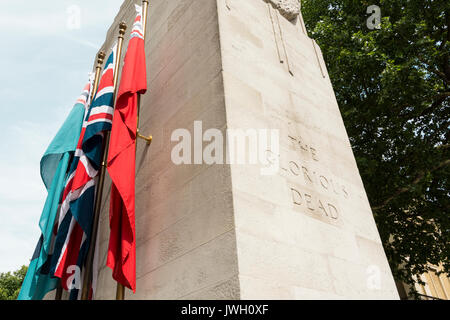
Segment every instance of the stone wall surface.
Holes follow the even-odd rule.
[[[300,15],[295,22],[282,18],[282,13],[263,1],[229,1],[227,7],[218,5],[227,121],[228,128],[267,128],[280,130],[280,152],[270,155],[280,161],[280,169],[277,175],[262,176],[257,166],[231,165],[231,171],[241,299],[323,299],[397,299],[398,295],[359,173],[320,49],[307,35]]]
[[[202,119],[204,129],[217,128],[224,130],[226,123],[216,2],[209,0],[153,0],[149,10],[146,42],[148,91],[142,98],[140,129],[143,134],[153,134],[153,144],[148,148],[143,141],[139,141],[136,162],[136,226],[137,248],[137,290],[135,295],[126,289],[126,299],[161,299],[204,298],[212,296],[227,299],[239,299],[237,262],[231,188],[231,174],[229,166],[186,165],[177,166],[171,162],[171,134],[175,129],[185,128],[193,132],[193,121]],[[108,215],[110,182],[107,178],[100,224],[100,271],[96,299],[114,299],[116,284],[112,279],[110,269],[105,266],[109,235]],[[125,21],[130,28],[135,17],[134,4],[140,2],[127,0],[123,5],[108,33],[104,49],[109,50],[118,35],[118,23]],[[124,44],[124,51],[128,46],[129,29]]]
[[[320,49],[307,35],[299,10],[299,2],[293,0],[210,0],[152,0],[149,12],[146,45],[148,84],[148,93],[142,97],[141,133],[154,135],[150,148],[140,141],[138,145],[136,165],[137,293],[125,292],[128,299],[398,299],[395,286],[351,148]],[[280,168],[275,175],[261,175],[260,165],[175,165],[171,160],[171,151],[176,143],[170,141],[174,129],[183,128],[193,132],[193,121],[203,121],[203,129],[216,128],[225,134],[227,129],[274,129],[280,131],[280,151],[267,150],[268,157],[279,160]],[[105,266],[109,234],[108,218],[110,182],[106,181],[99,235],[100,269],[96,299],[112,299],[115,295],[115,283],[111,277],[111,271]],[[134,1],[126,0],[109,31],[103,49],[108,51],[117,37],[119,22],[124,20],[130,27],[134,18]]]

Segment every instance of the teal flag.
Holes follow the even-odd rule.
[[[18,300],[42,300],[48,292],[54,290],[57,286],[59,279],[53,278],[48,269],[48,264],[50,260],[52,248],[53,231],[60,201],[67,177],[67,172],[70,160],[76,149],[81,132],[85,113],[86,102],[89,94],[89,88],[87,85],[82,95],[78,100],[68,117],[54,138],[41,160],[40,165],[41,176],[48,193],[46,201],[40,218],[39,225],[41,232],[41,236],[32,258],[18,298]]]

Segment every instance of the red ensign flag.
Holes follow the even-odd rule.
[[[136,248],[135,225],[135,151],[137,124],[137,96],[146,92],[147,87],[145,54],[142,24],[142,7],[136,6],[137,13],[124,62],[113,121],[111,135],[108,158],[108,171],[112,181],[110,208],[110,237],[107,264],[113,271],[113,279],[135,292],[136,288]]]

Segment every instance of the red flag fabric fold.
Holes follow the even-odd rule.
[[[136,247],[135,224],[135,151],[137,123],[138,94],[145,94],[147,87],[145,48],[142,29],[142,19],[141,8],[136,6],[138,12],[131,35],[124,63],[113,120],[108,158],[108,172],[112,180],[112,184],[110,204],[110,238],[108,251],[107,266],[113,270],[113,279],[135,292],[136,288]]]

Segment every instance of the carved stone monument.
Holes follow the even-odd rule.
[[[300,2],[295,0],[152,0],[149,13],[146,45],[149,91],[142,98],[141,131],[153,135],[153,144],[138,143],[136,166],[137,293],[126,291],[126,299],[398,299],[397,292],[358,170],[320,49],[308,36],[300,14]],[[279,148],[266,150],[267,161],[280,167],[275,174],[261,175],[261,164],[175,164],[170,157],[176,143],[171,139],[174,131],[181,128],[192,132],[193,140],[199,138],[193,123],[200,120],[204,131],[214,128],[225,134],[227,130],[267,129],[279,131]],[[109,236],[108,217],[110,181],[106,182],[99,235],[100,270],[95,299],[114,299],[116,285],[105,263]],[[132,25],[135,1],[126,0],[109,31],[103,49],[109,49],[116,37],[119,23],[123,20]]]
[[[280,14],[290,21],[298,17],[300,13],[300,0],[266,0],[268,1],[277,9],[280,11]]]

